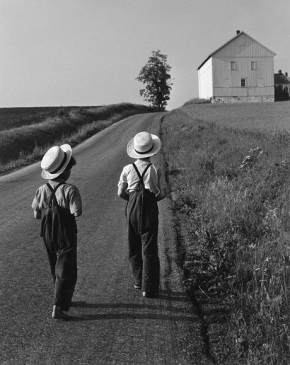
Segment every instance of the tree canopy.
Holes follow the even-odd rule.
[[[158,51],[152,51],[152,55],[149,59],[147,63],[141,70],[138,77],[135,79],[143,83],[146,87],[140,90],[140,94],[144,100],[150,103],[154,107],[156,107],[160,110],[164,110],[170,97],[170,92],[172,88],[172,80],[170,74],[171,66],[168,65],[167,60],[167,56],[160,53],[159,49]]]

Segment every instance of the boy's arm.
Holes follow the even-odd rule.
[[[163,199],[167,196],[167,189],[165,188],[163,188],[156,197],[156,200],[159,201]]]
[[[70,211],[73,216],[78,217],[82,215],[82,201],[81,196],[79,190],[76,186],[71,186],[71,188],[69,198]]]
[[[121,186],[119,186],[118,189],[118,196],[123,199],[127,201],[129,200],[129,196],[126,191],[126,189]]]
[[[129,200],[129,194],[128,196],[127,189],[128,185],[127,180],[126,167],[124,167],[120,176],[120,177],[118,185],[118,196],[123,199],[127,201]]]
[[[159,192],[156,196],[156,200],[159,201],[163,199],[167,196],[167,190],[164,173],[162,171],[159,167],[157,170],[158,183],[159,187]]]
[[[38,198],[39,194],[39,189],[38,189],[34,198],[31,206],[34,212],[34,218],[37,219],[41,219],[42,215],[41,217],[41,210],[39,208]]]

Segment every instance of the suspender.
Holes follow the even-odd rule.
[[[138,175],[140,182],[141,183],[143,188],[145,188],[143,180],[143,178],[149,167],[153,165],[151,163],[147,165],[145,169],[142,174],[142,176],[140,173],[138,169],[135,164],[134,162],[133,165],[133,166]]]
[[[46,184],[49,189],[51,192],[52,193],[51,196],[49,204],[49,209],[52,205],[52,202],[54,199],[57,206],[58,204],[55,194],[59,186],[63,185],[64,184],[66,183],[62,182],[60,183],[54,188],[48,183]]]

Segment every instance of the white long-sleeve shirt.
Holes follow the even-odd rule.
[[[143,178],[144,185],[146,189],[150,190],[153,194],[158,195],[160,191],[166,187],[166,185],[164,177],[160,170],[161,169],[156,169],[155,165],[151,165],[146,172]],[[129,164],[124,167],[120,176],[120,181],[119,179],[118,187],[120,187],[131,192],[135,190],[139,182],[139,178],[137,173],[133,165]],[[145,168],[149,165],[148,161],[136,160],[135,164],[141,176]]]

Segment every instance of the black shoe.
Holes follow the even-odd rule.
[[[53,308],[52,314],[52,318],[55,320],[69,320],[71,317],[63,312],[60,308],[59,306],[54,305]]]
[[[156,293],[143,291],[143,297],[148,298],[156,298],[157,296],[157,294]]]

